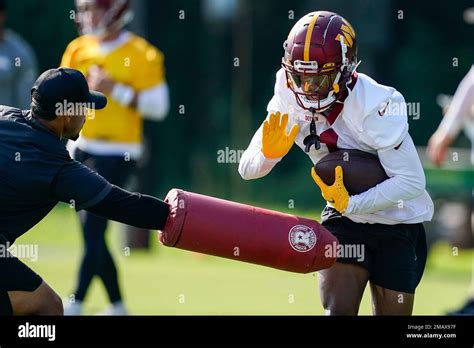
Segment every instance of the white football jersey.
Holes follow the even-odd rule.
[[[360,73],[355,75],[355,82],[343,102],[337,102],[328,115],[315,114],[316,129],[321,141],[321,148],[317,151],[313,145],[307,154],[314,164],[330,152],[337,149],[356,149],[377,155],[389,178],[385,181],[363,193],[351,196],[344,215],[355,222],[366,223],[398,224],[403,223],[417,223],[431,220],[433,213],[433,203],[425,189],[425,176],[416,149],[408,132],[407,110],[404,98],[396,89],[381,85],[366,75]],[[313,117],[312,113],[298,106],[294,93],[287,86],[284,69],[280,69],[277,74],[274,95],[267,107],[268,115],[275,112],[288,113],[287,133],[293,124],[299,124],[299,132],[294,142],[304,151],[303,139],[310,134],[310,124]],[[244,179],[254,179],[266,176],[281,158],[267,160],[261,151],[262,141],[262,125],[257,131],[247,149],[242,156],[239,166],[239,172]]]

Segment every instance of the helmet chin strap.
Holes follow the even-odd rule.
[[[303,143],[305,146],[305,152],[309,152],[312,146],[314,145],[315,149],[317,150],[321,149],[320,138],[317,134],[316,124],[315,121],[315,117],[316,109],[310,107],[310,111],[312,112],[312,120],[310,126],[310,134],[304,138]]]

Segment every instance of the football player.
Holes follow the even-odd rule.
[[[446,114],[438,128],[430,138],[427,149],[427,153],[433,163],[439,166],[442,165],[446,158],[446,154],[449,147],[453,142],[464,127],[465,133],[471,141],[471,164],[474,164],[474,70],[474,66],[471,66],[470,70],[460,83],[450,104]],[[474,315],[474,273],[473,275],[469,296],[465,304],[459,309],[448,313],[454,315]],[[469,212],[471,225],[474,221],[472,207]],[[471,192],[471,202],[473,201],[474,189]]]
[[[0,0],[0,104],[11,105],[15,105],[25,109],[29,107],[30,101],[30,97],[29,90],[37,75],[37,63],[36,56],[31,46],[21,37],[17,33],[6,27],[6,23],[8,15],[7,0]]]
[[[425,189],[425,176],[413,142],[408,132],[407,111],[404,98],[396,89],[379,84],[367,75],[357,72],[357,38],[354,30],[347,20],[332,12],[318,11],[307,14],[294,25],[285,43],[281,69],[277,72],[274,94],[267,107],[268,116],[254,136],[240,161],[239,172],[243,179],[256,179],[267,175],[288,152],[295,142],[315,164],[329,152],[339,149],[356,149],[377,155],[389,179],[360,194],[349,195],[344,185],[342,167],[336,167],[335,182],[327,186],[313,169],[312,176],[328,203],[322,214],[322,224],[337,237],[342,246],[363,246],[364,256],[338,255],[338,261],[331,268],[319,272],[319,285],[322,304],[328,315],[356,315],[366,286],[369,281],[372,294],[373,314],[378,315],[411,315],[415,290],[423,274],[427,253],[423,222],[432,219],[434,205]]]
[[[76,0],[76,19],[81,36],[71,42],[63,55],[61,66],[78,69],[87,77],[90,88],[104,93],[109,99],[108,107],[103,110],[97,110],[85,125],[77,142],[74,154],[75,158],[95,170],[112,183],[120,186],[125,185],[135,168],[135,164],[143,152],[143,118],[159,121],[166,117],[169,106],[168,88],[165,78],[162,53],[144,39],[124,29],[125,25],[131,21],[132,17],[128,0]],[[107,291],[111,306],[104,314],[127,314],[123,304],[115,265],[104,238],[108,220],[87,212],[82,212],[81,221],[85,243],[85,251],[81,264],[77,287],[74,293],[74,302],[66,305],[65,314],[81,314],[82,305],[93,277],[97,275],[103,282]]]
[[[446,114],[438,128],[429,141],[427,152],[432,162],[439,166],[444,162],[447,150],[464,126],[466,134],[468,135],[474,148],[474,114],[473,110],[474,98],[474,67],[473,65],[467,74],[460,83]],[[474,152],[472,150],[471,161],[474,162]]]

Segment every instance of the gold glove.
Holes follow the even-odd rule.
[[[279,158],[285,156],[291,148],[299,131],[299,125],[294,123],[288,135],[286,132],[286,128],[288,121],[288,114],[283,114],[280,118],[280,113],[279,112],[270,115],[269,120],[265,120],[263,124],[262,145],[262,152],[266,158]]]
[[[337,166],[335,169],[335,179],[334,184],[330,186],[325,184],[321,178],[317,174],[313,166],[311,173],[313,179],[318,186],[321,190],[323,198],[332,205],[335,209],[341,213],[344,213],[348,205],[349,201],[349,194],[347,190],[344,185],[343,178],[343,170],[341,166]]]

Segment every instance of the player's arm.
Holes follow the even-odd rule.
[[[83,209],[105,218],[141,228],[158,230],[164,228],[169,211],[169,205],[154,197],[137,193],[132,193],[111,184],[101,176],[84,165],[76,161],[72,160],[64,165],[56,175],[51,187],[51,194],[53,198],[69,204],[79,211]]]
[[[404,202],[420,196],[424,192],[426,182],[424,172],[414,144],[410,135],[406,134],[402,142],[399,146],[390,149],[378,150],[379,160],[390,178],[363,193],[356,195],[350,196],[347,208],[345,214],[367,214],[382,210],[399,206],[403,206]]]
[[[376,110],[368,115],[364,120],[363,126],[364,130],[361,140],[376,150],[380,161],[389,179],[379,184],[367,191],[358,195],[351,196],[345,214],[366,214],[403,205],[405,201],[418,197],[424,192],[426,182],[424,172],[419,157],[412,139],[408,132],[408,117],[404,97],[396,90],[387,102],[388,106],[380,105],[385,112],[381,114]]]
[[[378,154],[380,162],[384,168],[389,178],[376,186],[360,194],[350,196],[344,184],[342,167],[338,166],[335,171],[335,181],[332,185],[328,185],[318,176],[313,166],[311,173],[314,181],[320,187],[324,199],[330,203],[336,210],[343,214],[368,214],[398,206],[403,206],[404,202],[420,196],[425,191],[425,178],[422,166],[415,147],[408,132],[400,145],[389,149],[379,150]]]
[[[349,214],[368,214],[402,205],[406,201],[420,196],[425,191],[425,178],[422,166],[413,142],[408,132],[408,127],[406,107],[404,99],[400,93],[395,91],[391,97],[381,107],[384,112],[381,116],[377,109],[370,113],[364,120],[362,126],[364,131],[359,135],[360,141],[376,150],[380,161],[386,172],[388,179],[363,193],[350,196],[344,185],[342,168],[336,168],[335,182],[332,186],[327,185],[318,177],[313,168],[312,175],[315,182],[321,188],[324,198],[334,206],[340,213]]]
[[[149,120],[156,121],[161,121],[165,119],[169,111],[170,104],[169,101],[169,89],[167,83],[163,81],[150,88],[137,93],[132,105],[137,108],[140,114],[145,118]]]
[[[474,65],[463,79],[458,87],[446,114],[438,128],[429,141],[427,151],[429,156],[433,162],[439,165],[444,161],[447,149],[459,133],[466,119],[470,116],[472,117],[472,113],[471,109],[474,102]]]
[[[87,78],[91,89],[93,89],[104,92],[121,105],[125,107],[129,107],[137,110],[145,118],[150,120],[159,121],[163,120],[169,112],[169,89],[167,83],[163,81],[158,82],[150,87],[140,90],[137,89],[133,86],[114,81],[108,77],[106,71],[97,66],[93,66],[88,70]]]
[[[241,176],[244,180],[249,180],[263,177],[269,173],[274,167],[290,149],[294,142],[299,129],[297,125],[294,125],[292,120],[282,120],[282,115],[288,112],[288,104],[283,96],[283,91],[286,87],[286,77],[282,68],[276,74],[276,81],[274,87],[274,94],[267,107],[267,118],[254,135],[248,147],[241,157],[238,170]],[[279,137],[282,141],[280,145],[283,145],[283,151],[274,151],[274,146],[270,144],[275,142]],[[278,114],[278,120],[274,117],[272,121],[271,114]],[[280,121],[285,121],[285,127],[280,127]]]
[[[459,132],[463,124],[465,119],[472,115],[471,109],[474,102],[474,65],[463,79],[458,87],[446,114],[441,123],[438,130],[451,138],[455,138]]]
[[[289,151],[294,143],[300,127],[296,124],[291,125],[290,131],[287,131],[288,121],[288,114],[281,115],[278,111],[270,114],[255,134],[249,146],[242,156],[239,165],[239,172],[243,179],[248,180],[262,177],[269,173],[272,169]]]
[[[150,44],[144,53],[144,60],[138,68],[137,75],[134,80],[135,86],[129,86],[134,89],[134,97],[131,103],[131,107],[136,108],[141,115],[148,120],[157,121],[161,121],[166,118],[169,111],[170,104],[169,97],[169,90],[165,75],[164,54]]]
[[[109,77],[105,70],[97,66],[92,66],[87,73],[87,78],[91,89],[101,91],[108,95],[122,106],[136,109],[144,118],[155,121],[161,121],[166,117],[169,111],[169,89],[165,77],[164,58],[162,53],[154,47],[150,46],[138,56],[131,58],[130,69],[133,69],[134,80],[132,84],[127,84],[115,81]]]

